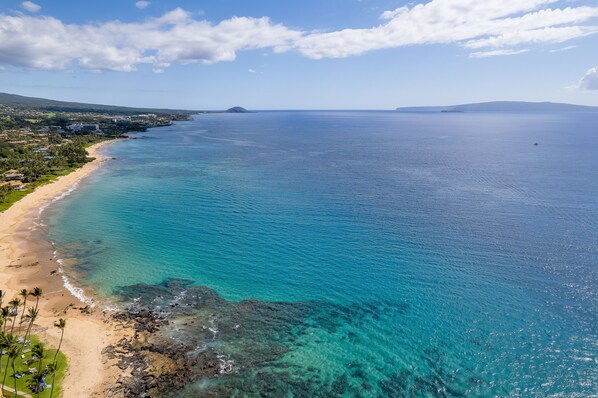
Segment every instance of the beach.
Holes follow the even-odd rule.
[[[51,183],[40,187],[20,200],[0,215],[0,289],[7,292],[6,297],[9,301],[21,288],[32,289],[39,286],[44,292],[40,302],[40,314],[33,330],[49,347],[57,347],[60,339],[60,330],[52,325],[59,318],[66,318],[67,324],[61,349],[68,358],[69,367],[62,385],[64,397],[82,397],[105,396],[103,392],[114,381],[110,363],[103,361],[102,350],[126,334],[123,330],[117,332],[108,315],[97,308],[89,308],[66,289],[50,244],[37,227],[42,209],[58,198],[76,187],[78,183],[104,164],[108,159],[98,154],[99,149],[118,140],[99,142],[87,149],[88,155],[96,159],[69,174],[61,177]]]

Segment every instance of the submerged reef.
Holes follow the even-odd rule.
[[[266,302],[253,299],[236,302],[224,300],[214,290],[201,286],[192,286],[191,281],[170,279],[158,285],[139,284],[123,288],[117,293],[127,308],[112,315],[115,321],[134,329],[134,335],[105,350],[105,355],[116,360],[123,373],[110,392],[127,397],[201,397],[250,396],[291,396],[302,397],[351,396],[400,396],[405,393],[410,394],[424,393],[436,396],[464,396],[456,387],[447,385],[452,380],[438,368],[433,376],[421,377],[402,369],[382,381],[372,380],[370,366],[367,359],[345,363],[344,372],[337,377],[332,377],[317,366],[302,366],[283,358],[304,343],[302,339],[316,328],[329,333],[344,333],[349,345],[360,337],[342,328],[348,324],[358,324],[387,311],[405,312],[409,307],[378,303],[350,305],[316,302]]]

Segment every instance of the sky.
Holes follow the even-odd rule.
[[[145,107],[163,107],[213,111],[239,105],[251,109],[393,109],[400,106],[445,105],[500,100],[565,102],[598,106],[598,0],[376,0],[101,0],[0,0],[0,92],[62,100]]]

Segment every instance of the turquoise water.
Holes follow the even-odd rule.
[[[391,112],[265,112],[253,114],[198,115],[194,120],[152,130],[104,150],[115,158],[48,213],[50,236],[62,257],[76,258],[77,284],[95,289],[102,295],[134,298],[136,293],[173,278],[215,290],[226,302],[187,311],[202,326],[172,330],[175,335],[214,349],[234,365],[235,372],[190,384],[181,395],[358,396],[589,396],[598,393],[598,114],[406,114]],[[187,289],[177,284],[173,295]]]

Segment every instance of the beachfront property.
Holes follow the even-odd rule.
[[[21,173],[14,169],[12,169],[3,173],[2,176],[5,181],[15,181],[24,179],[25,175]]]
[[[66,126],[66,130],[76,133],[89,132],[100,132],[99,124],[74,123],[71,124]]]
[[[25,188],[25,184],[20,180],[11,180],[9,181],[4,181],[0,182],[0,188],[8,187],[9,189],[14,190],[24,190]]]

